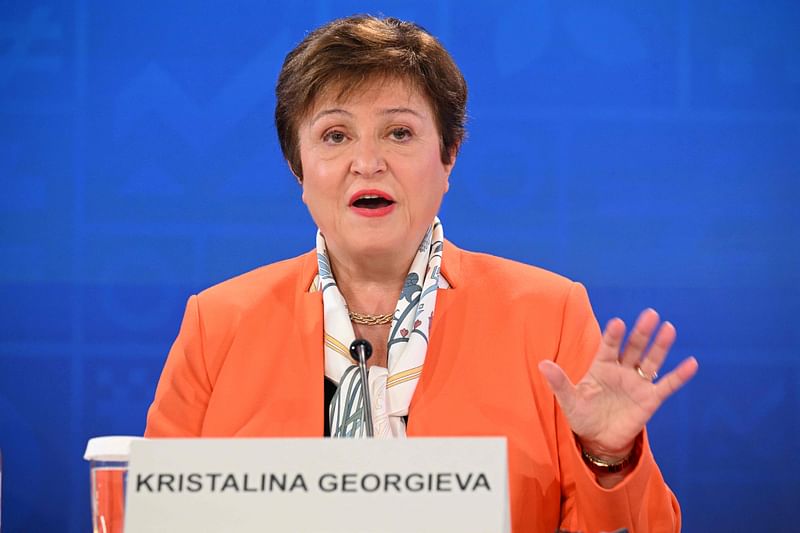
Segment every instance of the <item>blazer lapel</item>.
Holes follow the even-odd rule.
[[[304,413],[296,415],[298,435],[322,436],[324,432],[324,404],[323,315],[322,294],[318,292],[310,293],[308,290],[317,272],[316,251],[304,255],[302,269],[295,291],[295,330],[297,337],[298,353],[287,356],[297,358],[299,382],[291,384],[301,390],[302,397],[307,399],[302,406]]]
[[[458,328],[462,322],[463,306],[459,305],[463,290],[458,288],[461,284],[461,265],[462,251],[450,242],[445,240],[442,262],[442,272],[451,288],[438,290],[429,344],[421,376],[409,406],[409,425],[407,429],[409,437],[415,434],[415,422],[420,420],[420,413],[424,413],[426,398],[437,395],[437,391],[447,382],[447,377],[454,371],[455,359],[447,354],[458,353],[461,337]]]

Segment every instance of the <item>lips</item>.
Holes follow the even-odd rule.
[[[379,190],[360,190],[351,196],[349,206],[357,213],[364,216],[383,216],[389,213],[394,209],[395,201],[389,194]]]

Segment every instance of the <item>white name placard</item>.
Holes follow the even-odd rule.
[[[506,444],[505,438],[415,438],[390,440],[309,438],[305,439],[157,439],[132,442],[127,485],[125,533],[287,532],[368,533],[420,532],[499,533],[510,532]]]

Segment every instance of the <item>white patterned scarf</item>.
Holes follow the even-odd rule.
[[[369,369],[368,380],[375,438],[406,437],[404,418],[407,414],[410,402],[421,374],[427,350],[430,328],[436,301],[437,289],[450,287],[440,272],[444,239],[442,226],[437,216],[423,239],[413,260],[393,316],[388,341],[388,369],[374,365]],[[316,241],[319,273],[309,291],[321,291],[323,296],[325,376],[338,385],[337,391],[331,403],[329,414],[331,437],[364,437],[366,433],[361,377],[349,352],[349,346],[355,338],[346,303],[337,286],[331,269],[324,238],[318,230]]]

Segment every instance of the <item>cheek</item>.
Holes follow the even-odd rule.
[[[448,191],[449,185],[448,173],[438,158],[429,163],[423,175],[428,178],[419,184],[420,188],[424,190],[426,188],[432,192],[431,196],[432,202],[437,202],[441,199],[439,197]]]
[[[302,198],[307,207],[312,208],[319,209],[326,196],[323,191],[320,190],[319,185],[316,181],[310,182],[306,181],[303,189]]]
[[[309,169],[305,176],[302,194],[302,200],[314,219],[321,225],[338,209],[338,199],[341,198],[341,193],[338,189],[336,180],[332,179],[330,175],[322,174],[314,169]]]
[[[325,190],[330,190],[336,187],[341,178],[343,170],[343,164],[334,158],[323,158],[316,154],[303,158],[304,180],[312,185],[314,191]]]

